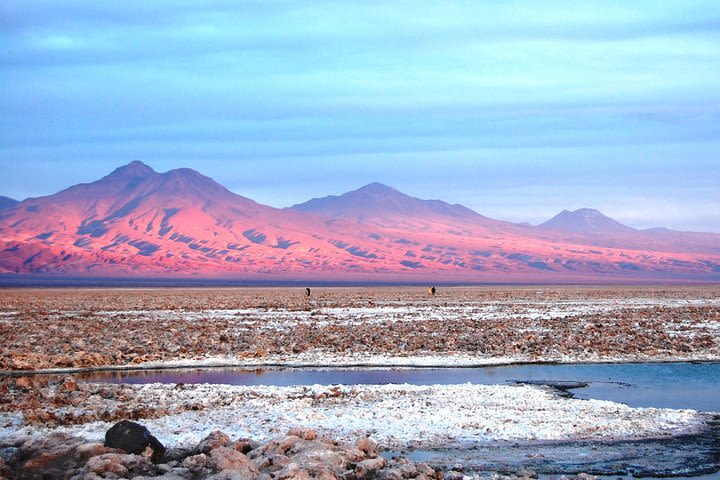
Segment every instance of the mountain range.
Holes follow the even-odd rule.
[[[493,220],[461,205],[415,198],[376,182],[342,195],[317,198],[283,209],[266,206],[232,192],[190,168],[159,173],[137,160],[92,183],[76,185],[53,195],[20,201],[0,198],[0,272],[10,276],[47,275],[86,277],[191,277],[278,281],[475,282],[593,282],[640,281],[716,281],[720,279],[720,234],[681,232],[665,229],[637,230],[610,219],[594,209],[566,210],[539,226]]]

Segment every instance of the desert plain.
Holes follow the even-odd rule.
[[[36,478],[46,469],[58,478],[119,476],[164,475],[168,478],[201,478],[232,471],[200,446],[210,433],[220,431],[241,442],[250,462],[244,476],[271,478],[396,478],[443,475],[425,466],[404,467],[379,460],[368,470],[375,456],[351,446],[368,441],[381,450],[459,448],[495,442],[531,442],[660,438],[698,432],[708,415],[692,410],[633,408],[615,402],[561,398],[548,387],[527,385],[360,385],[252,386],[161,384],[137,385],[98,383],[72,375],[79,371],[223,366],[289,368],[467,367],[521,363],[563,363],[720,361],[720,287],[700,286],[521,286],[438,287],[434,296],[424,287],[313,287],[308,297],[303,287],[261,288],[122,288],[0,289],[0,371],[0,444],[6,453],[3,465],[5,475]],[[102,442],[104,433],[114,422],[125,419],[141,422],[175,453],[160,467],[132,458],[88,462],[95,457],[120,454],[97,449],[95,456],[78,452]],[[310,450],[343,457],[334,470],[304,460]],[[52,448],[75,460],[66,468],[38,460]],[[257,448],[287,457],[277,469]],[[277,446],[296,442],[298,459]]]

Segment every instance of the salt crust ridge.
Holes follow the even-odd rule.
[[[616,440],[634,438],[666,437],[694,431],[701,427],[704,418],[693,410],[634,408],[610,401],[567,399],[558,397],[546,387],[468,384],[423,386],[409,385],[301,386],[283,387],[265,386],[187,385],[149,384],[136,387],[146,403],[161,406],[183,403],[200,405],[198,410],[142,421],[159,440],[169,446],[192,447],[213,430],[221,430],[233,437],[248,437],[264,441],[297,426],[314,428],[320,433],[339,440],[353,441],[362,436],[369,436],[385,447],[393,449],[466,447],[479,444],[509,441]],[[51,429],[22,425],[21,414],[0,414],[0,438],[63,431],[100,442],[111,424],[100,422]]]

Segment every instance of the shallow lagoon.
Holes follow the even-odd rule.
[[[709,412],[720,412],[720,363],[603,363],[599,364],[530,364],[473,368],[353,369],[252,369],[224,368],[95,372],[79,375],[83,380],[116,383],[202,383],[240,385],[268,385],[281,386],[323,384],[369,384],[406,383],[418,385],[474,383],[479,384],[503,384],[526,381],[535,382],[585,382],[588,386],[569,390],[576,398],[609,400],[627,404],[634,407],[686,408]]]

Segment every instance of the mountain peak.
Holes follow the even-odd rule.
[[[608,217],[598,210],[590,208],[582,208],[574,211],[564,210],[554,217],[538,226],[545,229],[585,234],[610,234],[634,231],[635,229],[622,224],[613,219]]]
[[[369,219],[378,221],[401,217],[414,220],[444,218],[451,221],[459,219],[485,219],[480,214],[460,205],[453,205],[437,200],[424,200],[410,196],[391,187],[378,182],[374,182],[357,189],[338,196],[333,195],[321,198],[315,198],[301,204],[294,205],[290,208],[295,210],[314,213],[331,218],[341,218],[353,220],[363,223]]]
[[[401,193],[396,189],[392,187],[386,185],[379,182],[372,182],[354,191],[358,193],[385,194],[392,193],[396,194]],[[352,191],[348,193],[353,193]]]
[[[585,216],[586,217],[593,217],[604,216],[599,210],[590,208],[580,208],[574,212],[570,212],[568,213],[573,213]]]
[[[118,177],[116,176],[131,177],[146,177],[155,173],[156,173],[153,169],[141,161],[135,160],[126,165],[120,167],[114,170],[109,176]]]
[[[213,180],[190,168],[179,168],[177,169],[170,170],[161,175],[168,179],[179,179],[200,181],[205,180],[211,181]]]
[[[219,195],[223,196],[229,195],[247,200],[230,192],[224,187],[216,182],[211,178],[206,176],[191,168],[178,168],[166,172],[160,175],[163,188],[166,193],[172,192],[179,195],[188,195],[192,193],[206,199]]]

